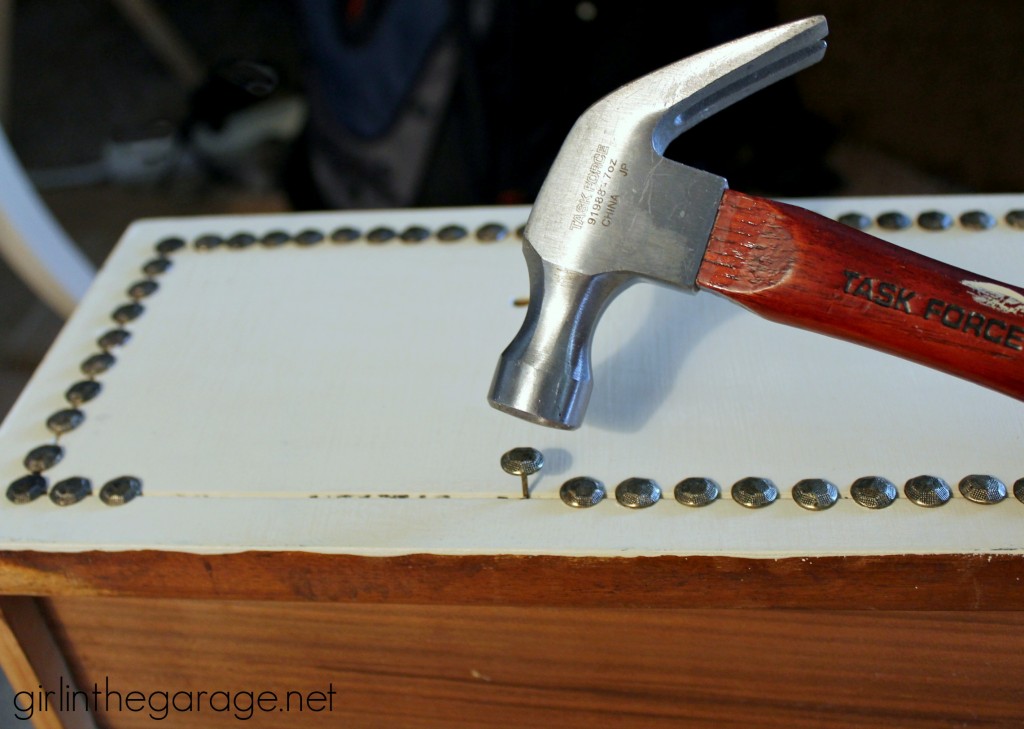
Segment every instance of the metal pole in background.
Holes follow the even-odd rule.
[[[204,65],[174,27],[154,4],[148,0],[111,0],[112,4],[119,10],[124,18],[128,21],[158,59],[170,70],[185,89],[193,89],[201,83],[205,74]]]
[[[13,30],[15,6],[14,0],[0,0],[0,126],[6,126],[9,121],[10,76],[13,54]]]

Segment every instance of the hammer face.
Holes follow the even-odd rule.
[[[542,259],[527,241],[523,247],[529,270],[530,285],[530,301],[524,322],[518,334],[502,354],[492,382],[489,401],[495,408],[539,424],[562,429],[576,429],[581,424],[592,390],[591,367],[591,343],[595,326],[607,305],[636,279],[634,275],[609,273],[596,275],[584,274],[560,267]]]

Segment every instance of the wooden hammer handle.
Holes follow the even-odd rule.
[[[726,190],[697,280],[698,286],[718,293],[767,319],[851,341],[941,370],[1019,399],[1024,399],[1024,290],[927,258],[798,207]]]

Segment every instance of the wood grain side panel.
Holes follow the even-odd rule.
[[[497,605],[754,608],[1024,610],[1024,557],[1017,555],[940,555],[764,559],[696,557],[578,558],[547,556],[452,556],[422,555],[382,558],[286,552],[249,552],[216,556],[154,551],[56,553],[0,551],[0,593],[46,596],[125,596],[448,605]]]
[[[255,713],[254,726],[435,728],[440,727],[688,727],[966,727],[1012,726],[1024,722],[1024,688],[1018,679],[1024,664],[1024,614],[725,610],[624,610],[592,607],[546,608],[356,605],[91,598],[60,598],[48,601],[53,621],[77,668],[80,684],[123,691],[274,691],[334,691],[331,710]],[[182,727],[238,726],[237,718],[207,710],[175,713],[167,725]],[[145,711],[100,711],[103,725],[115,729],[153,726]]]
[[[25,614],[35,611],[35,599],[6,597],[0,600],[0,670],[9,684],[12,703],[23,700],[18,696],[23,692],[33,693],[51,677],[43,678],[43,672],[37,667],[39,654],[52,650],[53,642],[47,631],[39,631],[36,624],[26,625],[17,619]],[[53,711],[35,717],[33,724],[34,729],[67,729],[61,712]],[[16,704],[0,708],[0,725],[8,725],[6,718],[12,715],[20,719],[18,708],[24,708],[27,704]]]

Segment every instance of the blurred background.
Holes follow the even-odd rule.
[[[129,222],[143,217],[329,209],[530,203],[570,125],[590,102],[636,76],[705,48],[789,20],[822,13],[830,24],[829,49],[822,63],[743,102],[688,133],[670,147],[669,156],[727,177],[734,188],[777,197],[1024,192],[1024,157],[1020,135],[1024,94],[1024,4],[1014,0],[793,0],[672,4],[598,0],[0,0],[0,119],[19,160],[48,209],[90,260],[99,266]],[[0,415],[6,412],[62,323],[0,262]]]

